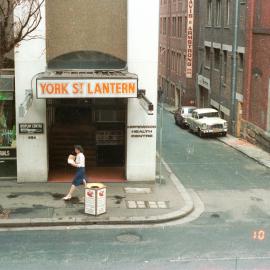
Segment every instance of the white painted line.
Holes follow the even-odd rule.
[[[152,192],[151,189],[152,188],[135,188],[125,187],[124,190],[126,193],[131,194],[148,194]]]
[[[157,203],[159,208],[166,209],[167,207],[166,203],[162,201],[158,201]]]
[[[137,206],[137,205],[135,201],[127,201],[128,207],[129,208],[133,209],[138,207]]]

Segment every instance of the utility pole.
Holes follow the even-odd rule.
[[[231,91],[231,104],[230,123],[230,127],[232,135],[236,135],[236,101],[237,83],[238,63],[238,57],[237,53],[238,45],[238,41],[239,21],[239,13],[240,9],[239,4],[239,0],[235,0],[235,6],[234,27],[234,35],[232,51],[232,70]]]

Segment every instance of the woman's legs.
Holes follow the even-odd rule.
[[[72,195],[76,189],[76,186],[72,184],[71,188],[70,189],[68,194],[62,199],[67,200],[68,200],[72,198]]]

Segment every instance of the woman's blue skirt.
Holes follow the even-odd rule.
[[[79,167],[79,169],[78,167],[74,178],[72,184],[76,186],[82,185],[83,184],[83,180],[87,180],[85,178],[85,168],[83,167]]]

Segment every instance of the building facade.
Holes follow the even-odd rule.
[[[116,180],[141,181],[155,181],[156,173],[156,124],[158,48],[159,0],[114,0],[95,0],[91,1],[83,0],[46,0],[42,8],[42,19],[34,34],[41,38],[21,42],[15,51],[15,82],[14,115],[7,129],[12,140],[8,146],[16,151],[17,182],[46,182],[65,177],[70,178],[71,169],[67,165],[67,155],[73,152],[73,144],[80,144],[84,147],[90,180],[99,181],[112,177]],[[18,7],[14,18],[22,16],[23,12]],[[7,105],[0,110],[7,112]],[[151,9],[151,21],[147,11]],[[142,89],[145,94],[141,94]]]
[[[197,103],[199,107],[212,107],[218,110],[223,118],[230,122],[229,128],[234,134],[240,136],[240,130],[242,114],[243,98],[244,67],[245,51],[245,33],[246,5],[245,1],[221,0],[200,0],[200,21],[199,42],[198,63],[197,86]]]
[[[270,70],[269,66],[270,60],[270,19],[269,14],[270,6],[270,2],[266,0],[247,0],[247,47],[245,71],[244,103],[242,127],[242,136],[251,142],[259,145],[269,152],[270,150]]]
[[[196,92],[195,87],[197,63],[198,25],[199,16],[198,15],[198,0],[193,0],[189,1],[185,0],[160,0],[160,20],[159,57],[159,93],[162,94],[163,101],[173,106],[178,107],[181,105],[194,105],[196,101]]]

